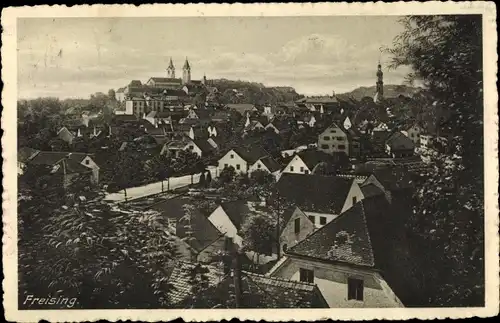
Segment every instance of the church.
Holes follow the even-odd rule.
[[[204,76],[202,80],[191,80],[191,67],[187,57],[182,70],[182,78],[176,78],[176,71],[175,67],[171,58],[170,59],[169,65],[167,68],[167,77],[152,77],[146,82],[146,86],[158,88],[169,89],[178,89],[185,85],[206,85],[206,76]]]

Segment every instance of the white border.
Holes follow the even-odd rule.
[[[497,55],[496,10],[494,2],[431,2],[385,3],[368,3],[267,4],[153,5],[142,5],[138,7],[131,5],[85,5],[68,8],[64,6],[44,6],[7,8],[2,11],[2,78],[4,82],[2,128],[5,132],[2,141],[4,163],[3,168],[3,223],[4,305],[7,320],[24,322],[44,320],[53,321],[77,321],[105,319],[111,321],[123,320],[164,321],[181,317],[186,321],[201,321],[237,318],[244,319],[277,321],[288,320],[316,320],[329,318],[347,320],[388,319],[401,319],[418,318],[422,319],[480,317],[497,315],[499,310],[499,286],[498,191],[498,164],[497,153],[498,131],[497,106],[498,98],[496,86]],[[16,19],[22,17],[142,17],[193,16],[314,16],[337,15],[390,15],[441,14],[483,14],[484,66],[484,92],[485,96],[484,115],[485,195],[486,304],[485,308],[349,309],[302,310],[298,309],[274,310],[253,309],[249,310],[60,310],[17,310],[17,186],[16,145],[17,131],[16,122],[17,82]]]

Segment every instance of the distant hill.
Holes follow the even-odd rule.
[[[411,97],[416,93],[420,91],[420,88],[413,87],[405,85],[384,85],[384,98],[394,98],[400,95]],[[337,94],[337,97],[343,100],[348,100],[350,97],[358,101],[362,100],[365,97],[373,97],[376,92],[376,86],[371,86],[369,87],[361,87],[357,88],[350,92],[339,94]]]
[[[260,105],[277,103],[282,102],[291,102],[303,97],[296,92],[294,88],[288,86],[272,87],[267,87],[260,83],[237,80],[215,79],[210,81],[210,85],[217,87],[220,93],[219,98],[220,102],[225,104],[232,103],[248,103]]]

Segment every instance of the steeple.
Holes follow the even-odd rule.
[[[379,59],[376,75],[377,76],[376,89],[376,93],[374,99],[375,102],[377,102],[383,99],[384,92],[383,89],[383,76],[382,67]]]
[[[190,65],[188,61],[188,60],[187,56],[183,67],[183,83],[186,84],[191,82],[191,70]]]
[[[168,65],[167,72],[167,77],[170,78],[175,78],[175,68],[173,64],[172,58],[170,58],[169,67]]]

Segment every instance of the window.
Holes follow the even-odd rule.
[[[225,165],[224,163],[224,168],[227,168],[228,166],[227,162]]]
[[[321,147],[323,149],[327,149],[330,147],[328,145],[324,144],[322,144]]]
[[[353,198],[352,196],[352,201],[353,205],[357,203],[357,198],[355,195]]]
[[[346,148],[345,145],[340,145],[339,144],[338,149],[340,149],[342,150]]]
[[[300,172],[304,172],[304,167],[300,167]]]
[[[362,301],[363,299],[363,280],[360,279],[348,278],[348,300],[357,300]]]
[[[236,169],[239,170],[240,170],[240,164],[236,164]]]
[[[290,171],[294,172],[292,171],[294,171],[294,166],[290,166]]]
[[[330,137],[329,136],[325,136],[322,138],[326,141],[329,141],[330,139]]]
[[[190,145],[189,148],[191,150],[195,149],[194,148],[193,145]]]
[[[309,174],[309,170],[305,170],[304,174],[305,172],[305,174]]]
[[[230,158],[233,159],[234,159],[234,154],[230,154]]]
[[[331,129],[330,132],[332,133],[336,133],[336,129]]]
[[[299,271],[300,280],[301,282],[314,283],[314,272],[315,271],[311,270],[300,268]]]
[[[343,141],[345,139],[342,137],[337,137],[338,142],[339,141]]]
[[[315,222],[315,216],[308,216],[309,220],[314,224]]]
[[[259,164],[261,163],[257,164],[257,168],[260,169],[261,168],[261,164]]]
[[[87,160],[85,160],[85,164],[88,165],[90,164],[90,162],[87,158]]]
[[[325,225],[327,220],[327,218],[322,216],[320,216],[320,225]]]
[[[296,218],[294,221],[294,230],[295,234],[298,234],[300,231],[300,218]]]

